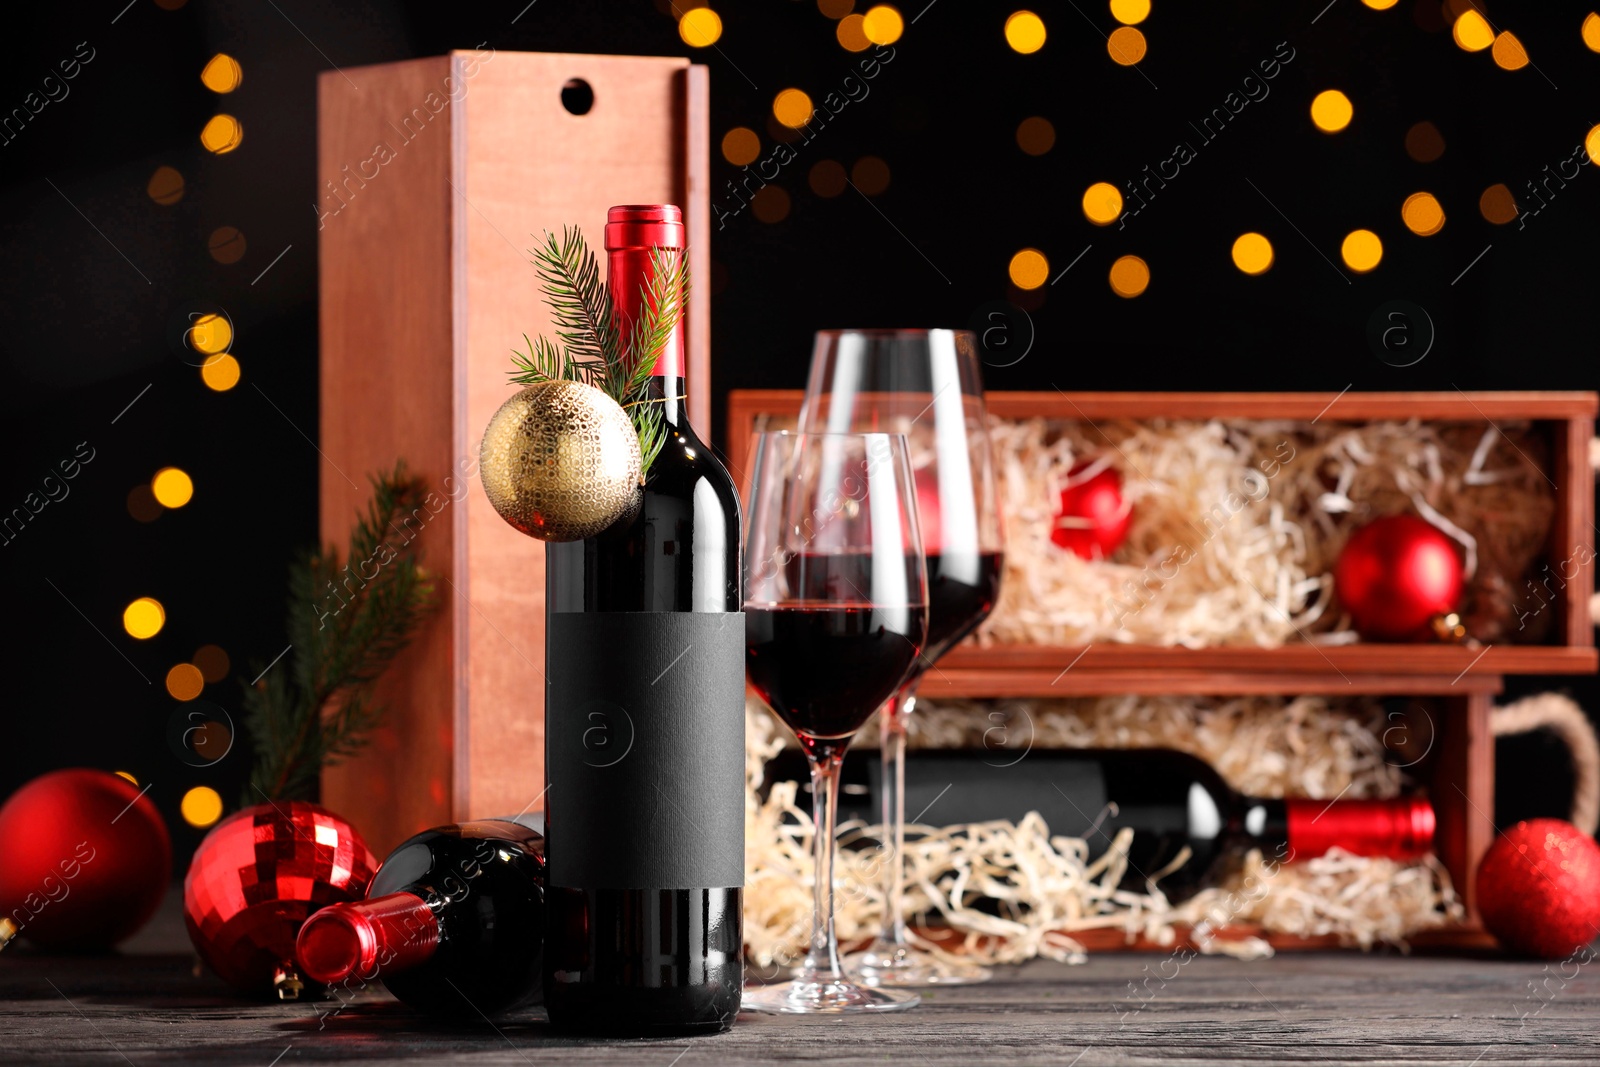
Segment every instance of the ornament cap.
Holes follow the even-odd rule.
[[[362,901],[334,905],[317,912],[306,921],[298,936],[296,953],[307,974],[324,985],[340,982],[352,976],[365,977],[407,969],[429,958],[440,942],[440,929],[436,916],[423,899],[411,893],[399,892]]]
[[[0,918],[0,949],[5,948],[15,937],[19,931],[17,924],[11,918]]]
[[[297,969],[292,964],[284,963],[277,967],[274,974],[273,984],[280,1001],[295,1001],[299,1000],[305,984]]]
[[[1404,797],[1395,799],[1328,801],[1298,798],[1285,800],[1289,846],[1296,857],[1303,858],[1320,855],[1336,847],[1357,855],[1409,859],[1420,857],[1431,850],[1436,826],[1436,814],[1430,802],[1422,797]]]

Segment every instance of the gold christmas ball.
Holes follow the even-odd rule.
[[[635,505],[643,460],[636,431],[624,409],[597,387],[574,381],[544,382],[523,388],[496,412],[486,429],[480,448],[480,474],[490,502],[509,525],[539,540],[554,542],[581,540],[603,531]]]

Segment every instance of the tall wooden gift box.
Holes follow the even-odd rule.
[[[380,685],[389,718],[367,751],[323,773],[323,802],[355,821],[379,855],[421,828],[455,820],[514,814],[536,805],[543,792],[544,551],[538,543],[512,530],[492,511],[476,475],[478,441],[493,412],[509,397],[510,350],[551,327],[528,251],[544,233],[577,223],[598,252],[609,205],[666,202],[685,208],[695,289],[688,325],[690,413],[698,429],[709,434],[708,72],[684,59],[480,51],[324,73],[319,80],[318,132],[321,388],[320,532],[323,543],[341,545],[370,491],[367,477],[403,459],[431,490],[426,505],[393,536],[418,539],[421,563],[437,582],[440,609]]]

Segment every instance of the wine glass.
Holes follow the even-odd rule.
[[[746,543],[746,664],[750,684],[795,734],[809,761],[813,793],[815,875],[813,929],[808,953],[790,981],[745,992],[744,1007],[784,1013],[844,1013],[900,1010],[920,1002],[911,990],[869,988],[851,981],[842,970],[835,933],[833,867],[840,764],[851,737],[911,671],[927,633],[927,586],[906,444],[900,435],[772,432],[757,437]]]
[[[885,913],[883,931],[865,953],[850,960],[853,970],[869,985],[963,984],[988,980],[992,972],[975,964],[947,962],[908,944],[903,908],[904,770],[907,720],[920,676],[988,617],[998,595],[1004,545],[975,337],[970,332],[939,329],[823,330],[817,335],[799,427],[800,431],[881,431],[906,435],[926,556],[929,599],[928,638],[914,671],[881,710]]]

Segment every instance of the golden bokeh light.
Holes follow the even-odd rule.
[[[1233,262],[1239,270],[1248,275],[1260,275],[1269,269],[1274,261],[1274,250],[1269,240],[1264,235],[1254,232],[1248,232],[1239,236],[1234,242],[1231,252]]]
[[[709,7],[697,7],[684,12],[678,24],[680,38],[691,47],[702,48],[711,46],[720,38],[722,31],[722,22],[719,15]]]
[[[904,19],[895,7],[885,4],[878,4],[865,11],[862,29],[866,36],[872,43],[882,46],[891,45],[900,38],[904,30]]]
[[[241,376],[241,368],[236,358],[228,353],[214,355],[207,359],[200,369],[202,380],[206,386],[214,391],[223,392],[230,390],[237,384]]]
[[[190,347],[203,354],[214,354],[224,352],[231,346],[233,339],[233,330],[230,322],[226,317],[213,313],[208,313],[195,318],[185,336]]]
[[[1596,124],[1587,134],[1585,140],[1585,150],[1591,163],[1600,165],[1600,124]]]
[[[1085,216],[1090,222],[1100,226],[1109,225],[1120,217],[1123,210],[1123,198],[1117,187],[1105,182],[1097,182],[1089,186],[1082,197],[1082,209]]]
[[[1009,261],[1008,274],[1012,283],[1022,290],[1031,290],[1039,288],[1045,284],[1049,275],[1049,265],[1047,257],[1039,250],[1032,248],[1024,248],[1015,253]]]
[[[242,82],[242,69],[237,60],[225,53],[217,53],[203,68],[200,77],[206,88],[219,94],[233,92]]]
[[[1127,25],[1134,25],[1143,21],[1149,16],[1151,8],[1150,0],[1110,0],[1110,10],[1112,15],[1117,21]]]
[[[779,123],[792,129],[799,129],[809,122],[814,112],[814,106],[808,94],[798,88],[786,88],[778,93],[773,102],[773,114]]]
[[[1376,10],[1386,10],[1394,6],[1399,0],[1363,0],[1363,3],[1370,8]]]
[[[854,10],[854,0],[818,0],[817,5],[821,13],[826,17],[837,20],[849,15]]]
[[[186,472],[176,467],[166,467],[157,472],[152,479],[151,488],[156,500],[163,506],[170,509],[180,508],[189,502],[193,495],[193,481]]]
[[[1312,102],[1310,110],[1312,120],[1319,130],[1329,133],[1341,132],[1348,126],[1353,116],[1353,105],[1347,96],[1339,90],[1326,90],[1317,94]]]
[[[147,195],[158,204],[169,206],[181,200],[185,191],[185,183],[181,173],[171,166],[158,166],[147,183]]]
[[[226,652],[217,645],[208,644],[197,649],[192,659],[193,664],[199,669],[206,683],[220,682],[226,678],[231,668],[231,662]]]
[[[823,160],[813,165],[808,174],[808,183],[813,192],[822,197],[827,198],[838,196],[848,187],[848,180],[845,168],[835,160]]]
[[[214,789],[208,786],[196,786],[185,793],[181,801],[180,808],[182,816],[187,823],[196,828],[206,828],[212,826],[220,819],[223,812],[223,803],[220,794]]]
[[[1409,157],[1418,163],[1431,163],[1441,157],[1446,147],[1444,139],[1437,127],[1430,120],[1415,123],[1408,131],[1405,138],[1405,148]]]
[[[1112,60],[1120,65],[1131,66],[1143,59],[1147,52],[1147,43],[1143,33],[1133,26],[1122,26],[1112,32],[1107,39],[1107,51]]]
[[[1477,52],[1491,47],[1495,41],[1495,33],[1483,16],[1474,8],[1467,8],[1455,19],[1452,30],[1452,36],[1459,47],[1468,52]]]
[[[1016,140],[1019,147],[1023,152],[1031,156],[1041,156],[1049,152],[1054,145],[1056,138],[1054,126],[1049,120],[1039,116],[1033,116],[1023,120],[1018,126],[1016,132]]]
[[[1498,66],[1508,71],[1521,69],[1529,64],[1529,58],[1525,48],[1517,37],[1509,31],[1504,31],[1495,37],[1492,47],[1492,57]]]
[[[1110,269],[1109,280],[1112,289],[1118,296],[1129,299],[1139,296],[1147,289],[1150,281],[1150,271],[1146,262],[1138,256],[1124,255],[1115,261]]]
[[[850,177],[852,183],[863,193],[869,196],[879,195],[888,189],[892,175],[887,163],[877,156],[863,156],[852,165]]]
[[[741,126],[730,129],[724,136],[721,142],[721,152],[728,162],[737,166],[743,166],[755,161],[760,153],[761,144],[759,136],[751,129]]]
[[[120,770],[114,772],[116,776],[124,779],[135,786],[140,785],[135,776],[129,772]]]
[[[223,113],[215,116],[207,122],[200,134],[201,143],[207,150],[219,155],[229,153],[239,147],[243,136],[242,125],[233,116]]]
[[[1487,221],[1497,225],[1503,225],[1512,221],[1518,216],[1518,210],[1514,196],[1508,186],[1503,183],[1497,183],[1486,188],[1480,197],[1479,204],[1480,215]]]
[[[1600,52],[1600,13],[1592,12],[1586,16],[1581,27],[1581,36],[1586,46],[1592,51]]]
[[[836,27],[836,37],[841,46],[851,52],[860,52],[870,48],[872,44],[864,29],[865,17],[859,14],[849,14],[839,21]]]
[[[1019,10],[1009,16],[1004,25],[1004,32],[1008,45],[1015,51],[1021,54],[1031,54],[1041,49],[1045,43],[1047,34],[1043,20],[1036,14],[1027,10]]]
[[[791,207],[791,197],[780,185],[767,185],[755,193],[751,200],[751,209],[758,220],[770,224],[780,222],[789,215]]]
[[[150,597],[140,597],[127,605],[123,613],[123,625],[126,632],[136,639],[148,639],[159,633],[163,626],[166,618],[164,609],[160,602]]]
[[[204,688],[205,680],[200,669],[191,663],[181,663],[174,666],[168,671],[165,681],[166,689],[174,699],[185,702],[193,700],[199,696]]]
[[[1442,206],[1434,195],[1425,191],[1412,193],[1404,202],[1402,208],[1402,218],[1408,229],[1420,236],[1431,236],[1438,233],[1445,225],[1445,215]]]
[[[242,259],[246,251],[246,241],[241,231],[231,226],[222,226],[213,231],[208,239],[208,252],[214,260],[225,265],[235,263]]]
[[[1341,256],[1347,267],[1358,273],[1364,273],[1375,269],[1382,259],[1383,251],[1381,240],[1372,230],[1358,229],[1348,234],[1344,239],[1341,246]]]

